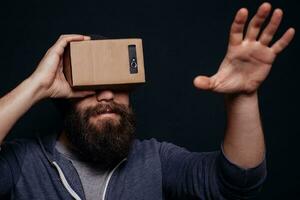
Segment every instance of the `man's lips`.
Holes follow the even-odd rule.
[[[105,113],[101,113],[96,116],[103,115],[112,115],[116,114],[117,116],[117,113],[113,112],[103,112]]]
[[[109,107],[105,107],[107,108],[100,110],[97,112],[96,112],[94,116],[95,118],[100,117],[115,117],[119,115],[119,114]]]
[[[97,112],[97,115],[108,114],[118,114],[111,109],[112,108],[107,107],[107,108],[101,111]]]
[[[101,118],[102,116],[109,117],[113,117],[120,116],[122,114],[121,109],[113,105],[108,104],[104,104],[100,105],[99,103],[99,105],[93,108],[92,107],[89,116],[89,118]]]
[[[98,114],[91,117],[91,119],[97,120],[98,119],[110,118],[114,118],[118,117],[118,114],[114,112],[100,112],[102,113],[98,113]]]

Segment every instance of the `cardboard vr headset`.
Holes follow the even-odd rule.
[[[64,57],[63,69],[65,76],[71,87],[78,89],[129,89],[140,84],[145,83],[145,77],[143,53],[142,43],[142,39],[99,39],[101,40],[78,41],[70,42],[65,50]]]

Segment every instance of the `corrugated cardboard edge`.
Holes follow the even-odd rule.
[[[100,90],[104,89],[119,90],[134,90],[136,87],[141,86],[145,84],[145,82],[137,82],[139,83],[121,84],[115,84],[97,85],[86,85],[74,86],[73,88],[77,90]]]
[[[63,72],[64,74],[66,79],[70,85],[71,86],[73,86],[72,71],[72,67],[71,67],[72,65],[70,55],[71,57],[70,52],[70,45],[69,43],[65,49],[65,51],[63,57]]]

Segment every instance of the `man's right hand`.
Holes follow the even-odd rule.
[[[74,91],[70,86],[65,77],[63,73],[63,59],[62,61],[64,50],[68,43],[72,41],[77,41],[90,40],[90,36],[77,35],[64,35],[60,36],[56,43],[48,50],[43,58],[40,62],[37,68],[34,72],[29,78],[33,84],[38,84],[36,85],[39,89],[39,99],[48,98],[48,97],[55,98],[72,98],[83,97],[94,94],[94,91]]]
[[[54,98],[76,98],[94,94],[94,91],[74,91],[67,82],[63,73],[63,66],[62,61],[64,50],[68,43],[72,41],[77,41],[90,40],[90,37],[81,35],[63,35],[58,40],[47,52],[32,75],[26,79],[14,89],[4,96],[0,98],[0,117],[1,121],[0,126],[0,145],[6,136],[19,118],[33,106],[37,102],[42,99],[51,97]]]

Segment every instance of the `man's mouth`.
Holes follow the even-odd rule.
[[[97,111],[94,116],[94,117],[98,118],[96,117],[115,117],[119,115],[118,113],[113,110],[110,106],[106,106],[106,107],[102,109]]]
[[[110,107],[106,107],[106,108],[97,112],[97,115],[110,114],[116,114]]]

